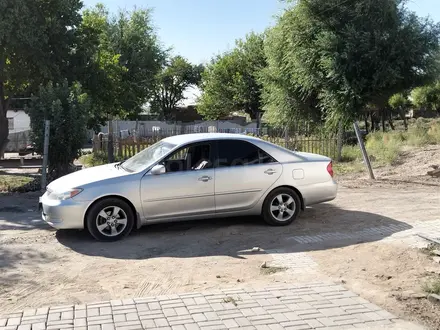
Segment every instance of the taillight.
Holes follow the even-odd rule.
[[[332,160],[327,166],[327,170],[331,177],[335,176],[334,175],[333,169],[332,166]]]

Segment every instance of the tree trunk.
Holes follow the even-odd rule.
[[[365,129],[367,134],[369,133],[368,118],[368,114],[369,113],[365,114],[364,118],[365,124]]]
[[[381,114],[382,130],[384,132],[386,131],[385,122],[385,111],[387,110],[383,109],[382,108]]]
[[[6,110],[4,113],[0,113],[0,159],[4,158],[4,151],[8,142],[8,134],[9,132],[8,121],[6,117]]]
[[[388,110],[388,116],[389,114],[388,122],[392,130],[396,130],[395,129],[392,119],[392,111],[390,110]]]
[[[407,122],[404,108],[400,107],[398,107],[398,111],[401,119],[403,120],[405,132],[406,131],[408,130],[408,126]]]
[[[256,122],[257,128],[256,126],[257,130],[257,136],[260,136],[260,120],[261,120],[260,116],[260,112],[258,109],[256,112]]]
[[[6,61],[6,54],[2,53],[0,55],[0,159],[4,158],[4,151],[8,142],[9,129],[7,117],[7,113],[9,105],[9,97],[7,100],[6,96],[4,76]]]

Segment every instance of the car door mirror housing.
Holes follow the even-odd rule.
[[[153,175],[160,175],[166,173],[166,170],[164,165],[158,164],[159,165],[155,165],[151,170],[150,173]]]

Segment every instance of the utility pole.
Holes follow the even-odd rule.
[[[375,180],[375,178],[371,165],[366,149],[364,144],[360,130],[357,122],[354,122],[354,127],[355,131],[359,144],[363,157],[365,163],[369,172],[370,179]]]

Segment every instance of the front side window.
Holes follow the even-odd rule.
[[[160,141],[138,153],[124,162],[123,162],[121,166],[128,171],[132,172],[136,172],[144,169],[148,167],[157,161],[169,152],[176,147],[175,145],[164,141]]]
[[[233,140],[219,140],[218,143],[218,166],[220,167],[243,166],[250,165],[271,163],[276,162],[271,156],[251,143],[245,141]]]
[[[211,153],[211,145],[206,143],[201,143],[203,144],[198,144],[187,146],[178,150],[165,159],[163,163],[166,169],[167,173],[171,172],[190,171],[194,171],[212,168]]]

